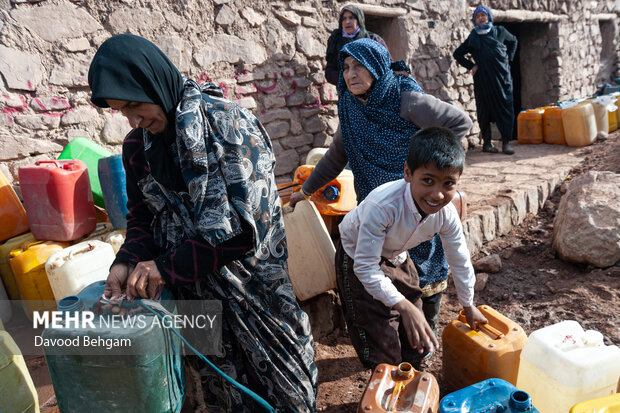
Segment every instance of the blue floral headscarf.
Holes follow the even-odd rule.
[[[349,164],[355,177],[355,186],[358,202],[362,201],[372,190],[384,183],[402,178],[404,166],[411,136],[418,130],[418,126],[400,117],[401,92],[414,91],[424,93],[422,89],[412,77],[394,73],[390,66],[390,56],[386,48],[375,40],[364,38],[346,44],[342,49],[340,56],[340,73],[338,83],[338,91],[340,98],[338,104],[338,111],[343,141]],[[343,61],[349,55],[361,63],[376,80],[365,105],[348,91],[343,76]]]

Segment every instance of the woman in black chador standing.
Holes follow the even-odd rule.
[[[517,39],[503,27],[493,25],[493,17],[490,9],[484,6],[480,6],[474,11],[473,20],[475,27],[467,39],[452,54],[459,64],[472,71],[474,82],[477,115],[483,141],[483,152],[497,153],[498,149],[494,147],[491,141],[491,133],[490,122],[495,122],[501,134],[503,153],[511,155],[515,152],[508,142],[512,139],[514,118],[513,103],[513,85],[509,62],[513,60],[517,47]],[[475,63],[464,56],[469,53],[473,58]]]

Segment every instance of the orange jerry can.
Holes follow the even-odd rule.
[[[544,112],[544,109],[530,109],[519,113],[517,120],[518,144],[539,144],[543,142],[543,123],[542,116]]]
[[[0,242],[4,241],[15,236],[28,231],[29,227],[26,211],[11,185],[2,172],[0,170]]]
[[[422,413],[434,413],[438,412],[440,395],[438,383],[432,374],[415,370],[411,364],[404,362],[396,366],[388,364],[378,364],[368,382],[358,408],[358,413],[381,412]]]
[[[443,379],[449,391],[454,391],[491,378],[500,378],[516,386],[521,351],[528,337],[522,327],[485,304],[477,307],[488,320],[488,324],[480,324],[478,331],[470,329],[463,310],[458,317],[445,327],[442,336],[443,353],[442,358]]]
[[[548,144],[566,144],[566,143],[562,118],[562,108],[556,106],[552,106],[547,108],[543,114],[543,134],[544,142]]]
[[[321,215],[344,215],[356,207],[357,203],[352,171],[345,169],[334,179],[314,193],[311,198]],[[301,184],[310,176],[315,166],[313,165],[301,165],[296,170],[294,176],[294,183]],[[298,191],[300,186],[295,186],[292,191]]]

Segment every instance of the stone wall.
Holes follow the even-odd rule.
[[[129,32],[143,36],[158,44],[184,74],[199,80],[212,80],[222,87],[227,97],[252,110],[264,124],[272,138],[277,158],[276,174],[280,181],[287,181],[312,147],[328,146],[337,127],[336,89],[325,82],[323,71],[326,42],[330,32],[337,27],[338,10],[347,3],[315,0],[306,1],[192,0],[159,2],[151,0],[0,0],[0,169],[15,184],[18,166],[41,159],[55,158],[66,144],[76,136],[85,136],[117,152],[129,125],[119,113],[95,108],[90,104],[87,81],[88,66],[98,46],[111,35]],[[491,1],[498,22],[519,22],[522,32],[522,43],[529,45],[520,69],[531,79],[526,83],[524,103],[536,105],[594,93],[598,82],[607,81],[617,75],[618,31],[615,1],[535,0]],[[362,3],[370,29],[383,36],[395,58],[403,59],[410,65],[417,80],[427,92],[465,109],[475,118],[472,76],[452,60],[451,53],[469,34],[472,7],[478,2],[459,0],[369,0]],[[479,144],[476,124],[465,146]]]

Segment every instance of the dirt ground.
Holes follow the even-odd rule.
[[[560,187],[546,203],[537,216],[529,215],[524,222],[509,233],[484,246],[482,250],[473,257],[474,261],[486,255],[499,254],[502,262],[501,272],[489,275],[488,281],[483,291],[476,293],[475,303],[488,305],[521,325],[527,333],[564,320],[577,320],[584,328],[600,331],[605,337],[605,344],[620,345],[620,265],[604,269],[567,263],[560,260],[552,249],[553,219],[558,207],[564,188]],[[363,368],[345,334],[337,332],[316,343],[316,361],[319,373],[319,411],[335,413],[355,413],[371,372]],[[571,171],[570,176],[574,178],[590,170],[620,172],[620,131],[615,131],[605,140],[594,143],[584,156],[582,163]],[[439,326],[439,336],[447,324],[456,318],[460,308],[454,287],[450,286],[444,294]],[[442,397],[447,394],[441,378],[442,352],[440,348],[421,368],[431,373],[438,379]]]
[[[528,216],[524,223],[507,234],[488,244],[474,257],[474,261],[485,255],[500,254],[503,266],[499,273],[491,274],[484,290],[476,294],[476,304],[486,304],[520,324],[527,333],[562,320],[573,319],[579,322],[584,328],[597,330],[604,333],[606,344],[620,345],[620,265],[604,269],[566,263],[557,258],[551,246],[553,229],[553,219],[563,192],[560,188],[547,202],[537,216]],[[316,361],[319,373],[319,411],[337,413],[355,413],[371,372],[361,366],[345,332],[337,331],[316,343]],[[606,140],[594,143],[583,157],[582,163],[570,173],[573,178],[590,170],[609,171],[620,173],[620,130],[609,135]],[[39,399],[44,413],[58,412],[49,374],[43,357],[27,357],[27,363],[39,394]],[[455,319],[460,309],[454,288],[450,286],[444,295],[439,326],[439,335],[445,325]],[[442,353],[440,348],[422,367],[438,379],[442,398],[446,393],[441,376]]]

